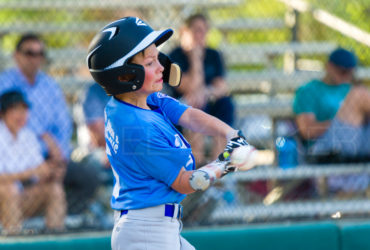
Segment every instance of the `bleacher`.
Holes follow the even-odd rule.
[[[339,212],[341,216],[348,216],[356,214],[368,215],[370,208],[370,202],[365,196],[355,197],[349,202],[343,199],[341,200],[334,199],[324,194],[317,199],[295,200],[280,202],[275,202],[283,195],[284,191],[280,189],[280,193],[270,199],[266,198],[262,204],[251,204],[245,205],[241,204],[234,206],[232,210],[226,213],[224,207],[218,207],[212,214],[212,220],[222,224],[229,222],[238,223],[243,223],[253,221],[277,220],[281,218],[287,218],[291,219],[298,218],[308,218],[310,219],[322,217],[329,217]],[[294,168],[283,169],[272,166],[261,166],[246,172],[239,172],[231,177],[227,176],[222,182],[228,182],[227,178],[231,179],[237,184],[248,183],[258,181],[268,181],[272,180],[281,182],[289,180],[298,182],[305,179],[322,179],[333,176],[360,174],[370,174],[370,163],[354,163],[352,164],[338,164],[304,165]]]
[[[302,84],[313,78],[319,78],[323,76],[323,68],[301,69],[290,65],[297,57],[301,59],[307,57],[313,64],[317,63],[322,66],[323,61],[311,58],[317,57],[325,58],[338,44],[332,41],[293,41],[261,43],[251,43],[235,44],[223,39],[219,47],[223,54],[228,68],[227,79],[231,93],[235,96],[238,120],[242,120],[251,115],[264,115],[269,117],[273,120],[292,117],[292,99],[294,91]],[[76,17],[85,10],[112,10],[120,8],[138,9],[147,16],[147,20],[157,28],[171,27],[175,29],[179,28],[183,18],[197,8],[221,8],[225,6],[238,6],[242,0],[141,0],[131,1],[111,0],[103,3],[97,0],[32,0],[0,1],[0,9],[48,11],[52,9],[57,9],[76,13]],[[56,48],[48,48],[47,55],[48,62],[46,69],[59,83],[73,106],[77,97],[93,79],[85,72],[80,72],[86,69],[85,60],[87,52],[87,45],[83,43],[78,45],[74,44]],[[321,212],[330,215],[339,210],[351,209],[352,203],[341,202],[337,203],[314,202],[310,203],[279,204],[278,206],[266,207],[262,204],[251,206],[243,206],[227,213],[220,208],[212,213],[212,219],[220,223],[241,217],[243,222],[270,217],[298,217],[302,215],[313,215]],[[111,20],[82,21],[77,17],[75,21],[52,23],[43,21],[27,22],[21,19],[14,23],[5,23],[0,25],[0,39],[8,34],[12,35],[32,31],[48,36],[55,34],[76,34],[86,37],[90,37]],[[260,168],[247,173],[233,175],[237,182],[249,182],[259,180],[269,180],[311,178],[321,176],[327,176],[334,173],[341,174],[361,172],[368,172],[368,166],[353,166],[349,168],[337,167],[329,168],[313,166],[303,166],[289,171],[281,170],[274,165],[264,168]],[[271,18],[266,17],[257,19],[237,17],[226,21],[211,20],[213,28],[217,30],[225,37],[231,32],[245,31],[250,30],[289,29],[283,19]],[[354,212],[363,213],[369,212],[370,204],[366,199],[360,199],[354,203],[358,209]],[[11,51],[1,51],[2,69],[12,65]],[[357,72],[357,76],[360,81],[370,81],[370,68],[360,67]],[[165,8],[170,8],[176,11],[170,14],[170,18],[159,18],[160,14],[168,14]],[[259,70],[249,70],[248,66],[258,66]],[[174,45],[173,41],[168,44],[167,50]],[[282,61],[282,65],[273,62]],[[237,66],[246,67],[242,70]],[[290,210],[289,216],[285,213]],[[327,206],[327,210],[321,209]]]

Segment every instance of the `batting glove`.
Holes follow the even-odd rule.
[[[233,150],[236,148],[243,146],[249,145],[244,135],[241,130],[239,130],[237,135],[239,136],[233,138],[228,141],[226,146],[224,150],[218,157],[218,161],[224,161],[229,162],[230,160],[230,156]],[[224,175],[230,172],[234,172],[236,169],[234,166],[230,165],[226,165]]]

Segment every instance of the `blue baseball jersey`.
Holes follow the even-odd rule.
[[[183,166],[190,171],[195,169],[194,158],[189,144],[182,135],[174,126],[188,106],[164,94],[158,92],[150,95],[147,100],[147,104],[151,107],[151,110],[143,109],[124,102],[112,97],[105,108],[105,134],[107,155],[111,164],[114,177],[114,184],[111,202],[112,208],[117,210],[136,209],[155,206],[167,203],[180,203],[186,196],[170,188]]]

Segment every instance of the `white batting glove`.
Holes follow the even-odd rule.
[[[232,138],[228,141],[226,146],[223,152],[218,156],[218,160],[221,161],[229,161],[230,159],[230,155],[236,147],[237,148],[243,146],[249,145],[244,135],[241,130],[239,130],[236,137]]]
[[[229,140],[223,152],[218,156],[218,161],[224,162],[228,162],[226,166],[225,165],[225,170],[223,175],[227,174],[227,173],[236,171],[240,167],[245,168],[248,164],[248,160],[252,164],[254,161],[254,154],[255,149],[253,146],[249,145],[246,139],[241,130],[239,130],[236,137]],[[239,148],[241,150],[235,150]]]

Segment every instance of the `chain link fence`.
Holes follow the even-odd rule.
[[[4,121],[17,119],[2,112],[0,147],[1,174],[0,195],[2,233],[22,226],[32,233],[48,229],[52,231],[63,230],[59,220],[63,220],[68,230],[110,229],[112,225],[111,211],[109,205],[112,186],[112,176],[102,148],[96,147],[86,124],[83,102],[86,98],[87,90],[93,83],[85,62],[89,43],[98,30],[112,21],[127,15],[139,16],[156,29],[171,28],[175,30],[174,36],[162,49],[166,54],[179,44],[180,29],[188,15],[203,12],[209,19],[210,29],[207,40],[210,47],[218,49],[223,55],[227,70],[226,81],[236,106],[236,118],[235,127],[242,129],[250,142],[266,153],[263,166],[249,172],[231,174],[205,192],[189,195],[184,201],[184,224],[188,227],[204,225],[266,222],[270,221],[356,217],[369,217],[368,163],[353,164],[309,165],[300,162],[298,167],[286,169],[277,166],[279,162],[276,141],[288,133],[297,133],[293,120],[292,103],[295,89],[312,79],[323,77],[328,55],[336,48],[340,46],[354,51],[360,60],[355,79],[369,87],[370,80],[370,35],[369,22],[370,2],[366,0],[213,0],[138,0],[134,1],[110,0],[105,1],[89,0],[0,0],[0,69],[5,72],[0,77],[1,94],[32,80],[7,69],[25,64],[37,66],[37,57],[45,59],[41,67],[60,87],[61,91],[45,88],[43,92],[21,89],[29,103],[29,119],[36,116],[31,126],[37,136],[50,134],[52,138],[42,138],[45,145],[41,145],[41,149],[59,147],[67,140],[70,146],[64,145],[68,161],[58,161],[58,151],[46,150],[45,160],[53,169],[43,176],[41,167],[31,173],[20,175],[26,170],[16,166],[20,157],[31,157],[28,148],[37,146],[33,144],[11,148],[18,151],[15,155],[7,149],[14,142]],[[16,44],[20,37],[28,32],[40,35],[45,44],[45,49],[33,47],[22,56],[16,53]],[[359,178],[338,181],[349,188],[336,192],[327,188],[332,176],[357,175]],[[36,160],[27,159],[23,161],[25,165]],[[26,135],[24,141],[31,141]],[[53,81],[46,77],[44,81]]]

